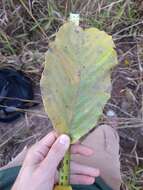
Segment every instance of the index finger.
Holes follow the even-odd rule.
[[[25,164],[31,166],[36,165],[34,164],[39,164],[47,155],[49,151],[49,150],[55,141],[57,137],[57,136],[56,132],[53,131],[47,134],[47,135],[34,145],[32,146],[28,152],[25,160]]]

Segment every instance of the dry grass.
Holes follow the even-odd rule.
[[[143,186],[143,152],[142,143],[143,131],[142,127],[143,111],[143,101],[142,97],[143,85],[142,81],[143,77],[143,42],[143,5],[142,0],[113,0],[59,0],[61,1],[53,0],[31,0],[2,0],[0,3],[0,69],[4,66],[10,66],[23,71],[38,85],[43,65],[44,54],[48,47],[49,40],[53,38],[55,33],[58,29],[67,19],[70,12],[80,13],[81,17],[81,26],[85,28],[93,26],[105,31],[112,35],[116,45],[119,59],[119,66],[113,70],[112,77],[113,88],[111,99],[106,106],[105,109],[113,109],[116,113],[119,121],[119,133],[121,137],[122,167],[123,175],[129,189],[130,190],[141,190]],[[26,114],[24,119],[15,123],[7,125],[0,124],[0,132],[1,136],[0,141],[0,163],[1,165],[5,163],[18,153],[27,143],[32,143],[43,136],[49,129],[49,121],[44,115],[42,110],[35,114],[36,108],[33,111],[29,110]]]

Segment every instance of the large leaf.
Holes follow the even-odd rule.
[[[61,27],[59,31],[56,35],[55,41],[51,43],[45,59],[45,66],[43,74],[41,81],[41,87],[45,109],[55,128],[59,133],[66,133],[70,135],[72,139],[72,142],[74,142],[84,135],[90,130],[94,127],[101,113],[104,106],[110,95],[110,91],[111,87],[110,82],[110,70],[117,62],[117,58],[116,53],[114,49],[114,44],[111,37],[104,32],[94,28],[84,30],[81,28],[71,23],[66,23]]]

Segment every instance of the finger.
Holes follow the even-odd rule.
[[[51,176],[55,175],[55,173],[59,164],[63,158],[70,145],[70,138],[66,135],[61,135],[55,142],[52,146],[51,149],[50,149],[48,154],[41,164],[41,167],[40,165],[41,171],[42,169],[44,173],[45,172],[51,175]]]
[[[49,144],[47,145],[50,147],[51,147],[53,143],[58,136],[56,132],[54,131],[52,131],[50,132],[38,142],[43,143]]]
[[[93,150],[92,149],[85,146],[86,145],[79,144],[75,144],[71,146],[71,153],[74,154],[78,154],[86,156],[89,156],[93,154]]]
[[[79,184],[84,185],[90,185],[94,183],[95,182],[95,178],[90,176],[80,175],[71,175],[70,178],[70,183],[73,184],[77,184],[81,185]]]
[[[29,165],[30,166],[36,165],[40,163],[46,156],[47,155],[50,148],[55,141],[57,137],[57,134],[53,131],[51,132],[38,142],[30,148],[27,154],[25,161],[25,163]]]
[[[98,169],[84,165],[83,165],[73,162],[72,161],[70,166],[71,168],[71,174],[78,174],[87,175],[92,177],[96,177],[100,175],[100,173],[99,169]]]

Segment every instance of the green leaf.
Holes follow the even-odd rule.
[[[111,85],[110,82],[110,69],[117,64],[117,58],[116,53],[114,49],[114,44],[112,40],[112,37],[107,34],[106,33],[95,28],[92,28],[84,30],[81,28],[71,23],[66,23],[61,27],[59,31],[56,35],[55,41],[51,43],[45,59],[45,66],[42,77],[41,82],[41,87],[43,99],[45,110],[50,118],[55,129],[60,133],[66,133],[71,136],[72,142],[76,141],[91,130],[95,126],[98,119],[101,113],[106,102],[110,96]]]

